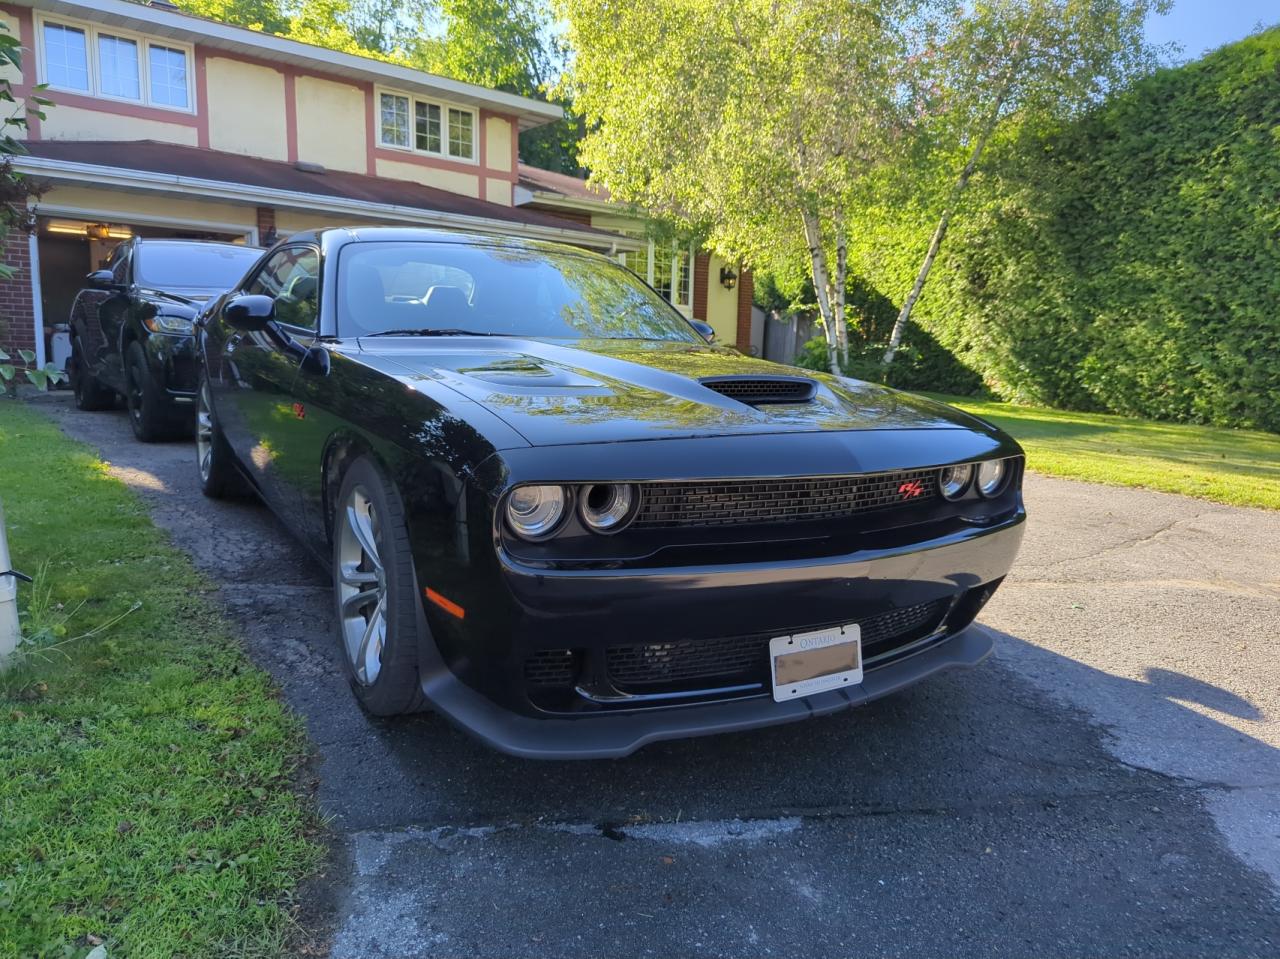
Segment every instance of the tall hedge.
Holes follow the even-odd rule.
[[[977,185],[915,315],[922,326],[1001,395],[1062,406],[1280,431],[1280,28],[1273,28],[1184,66],[1155,74],[1082,118],[1048,131],[1025,128],[998,145],[983,181]],[[861,265],[872,283],[895,296],[905,290],[928,233],[926,210],[904,215],[899,207],[895,221],[861,251]]]

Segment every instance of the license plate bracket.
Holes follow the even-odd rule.
[[[863,678],[860,626],[854,623],[807,632],[775,637],[770,640],[770,660],[774,701],[781,702],[861,683]]]

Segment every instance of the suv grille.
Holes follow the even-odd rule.
[[[633,524],[634,529],[792,522],[842,518],[872,510],[909,503],[922,504],[938,498],[936,468],[857,476],[807,479],[692,482],[683,483],[663,482],[644,484],[641,508]]]
[[[801,378],[739,377],[723,378],[711,377],[700,380],[701,385],[730,398],[749,405],[760,404],[795,403],[807,402],[813,399],[817,385],[814,381]]]
[[[769,681],[768,646],[775,633],[701,640],[683,640],[663,643],[610,647],[606,653],[610,679],[620,689],[659,684],[674,684],[714,677],[742,677],[751,681]],[[860,620],[864,660],[868,660],[927,635],[937,628],[951,601],[944,599],[891,610]]]

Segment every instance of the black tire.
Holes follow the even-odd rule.
[[[372,460],[364,456],[353,463],[343,476],[335,512],[332,560],[337,637],[341,662],[357,698],[367,712],[382,717],[422,711],[426,705],[421,688],[418,665],[419,628],[422,621],[403,503],[398,491]],[[382,606],[384,629],[376,674],[371,680],[356,663],[348,636],[358,636],[376,616],[375,606]],[[352,562],[351,543],[360,539],[348,519],[347,506],[356,507],[356,494],[360,494],[369,507],[369,526],[376,548],[376,561],[370,561],[367,553],[356,547],[362,561],[349,572],[343,569]],[[361,592],[365,588],[381,596],[381,602],[350,610],[346,618],[343,611],[344,590]],[[343,582],[345,577],[373,574],[379,564],[383,572],[376,582],[358,586]]]
[[[144,350],[139,342],[133,341],[128,346],[125,353],[125,395],[131,427],[138,441],[149,443],[169,438],[177,432],[170,413],[165,408],[150,374]]]
[[[115,392],[102,386],[88,369],[82,342],[80,336],[75,336],[72,343],[72,352],[69,367],[69,378],[77,408],[83,411],[100,411],[110,409],[114,406]]]
[[[197,476],[203,496],[216,499],[246,496],[251,492],[250,486],[235,465],[234,456],[218,424],[213,410],[210,389],[203,372],[200,377],[197,396],[196,429],[196,460]]]

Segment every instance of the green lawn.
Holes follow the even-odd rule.
[[[1280,435],[1250,431],[1139,420],[1103,414],[1076,413],[950,396],[933,396],[993,422],[1014,436],[1026,449],[1029,469],[1043,473],[1115,485],[1144,487],[1238,505],[1280,508]]]
[[[294,787],[307,747],[299,724],[282,703],[269,679],[253,666],[207,596],[210,586],[151,523],[137,500],[86,448],[65,438],[47,419],[15,402],[0,399],[0,491],[6,510],[15,567],[32,574],[43,569],[41,589],[23,585],[24,633],[46,635],[0,683],[0,957],[83,957],[101,941],[110,957],[278,956],[288,947],[293,888],[321,861],[314,813]],[[119,619],[96,636],[73,638]]]

